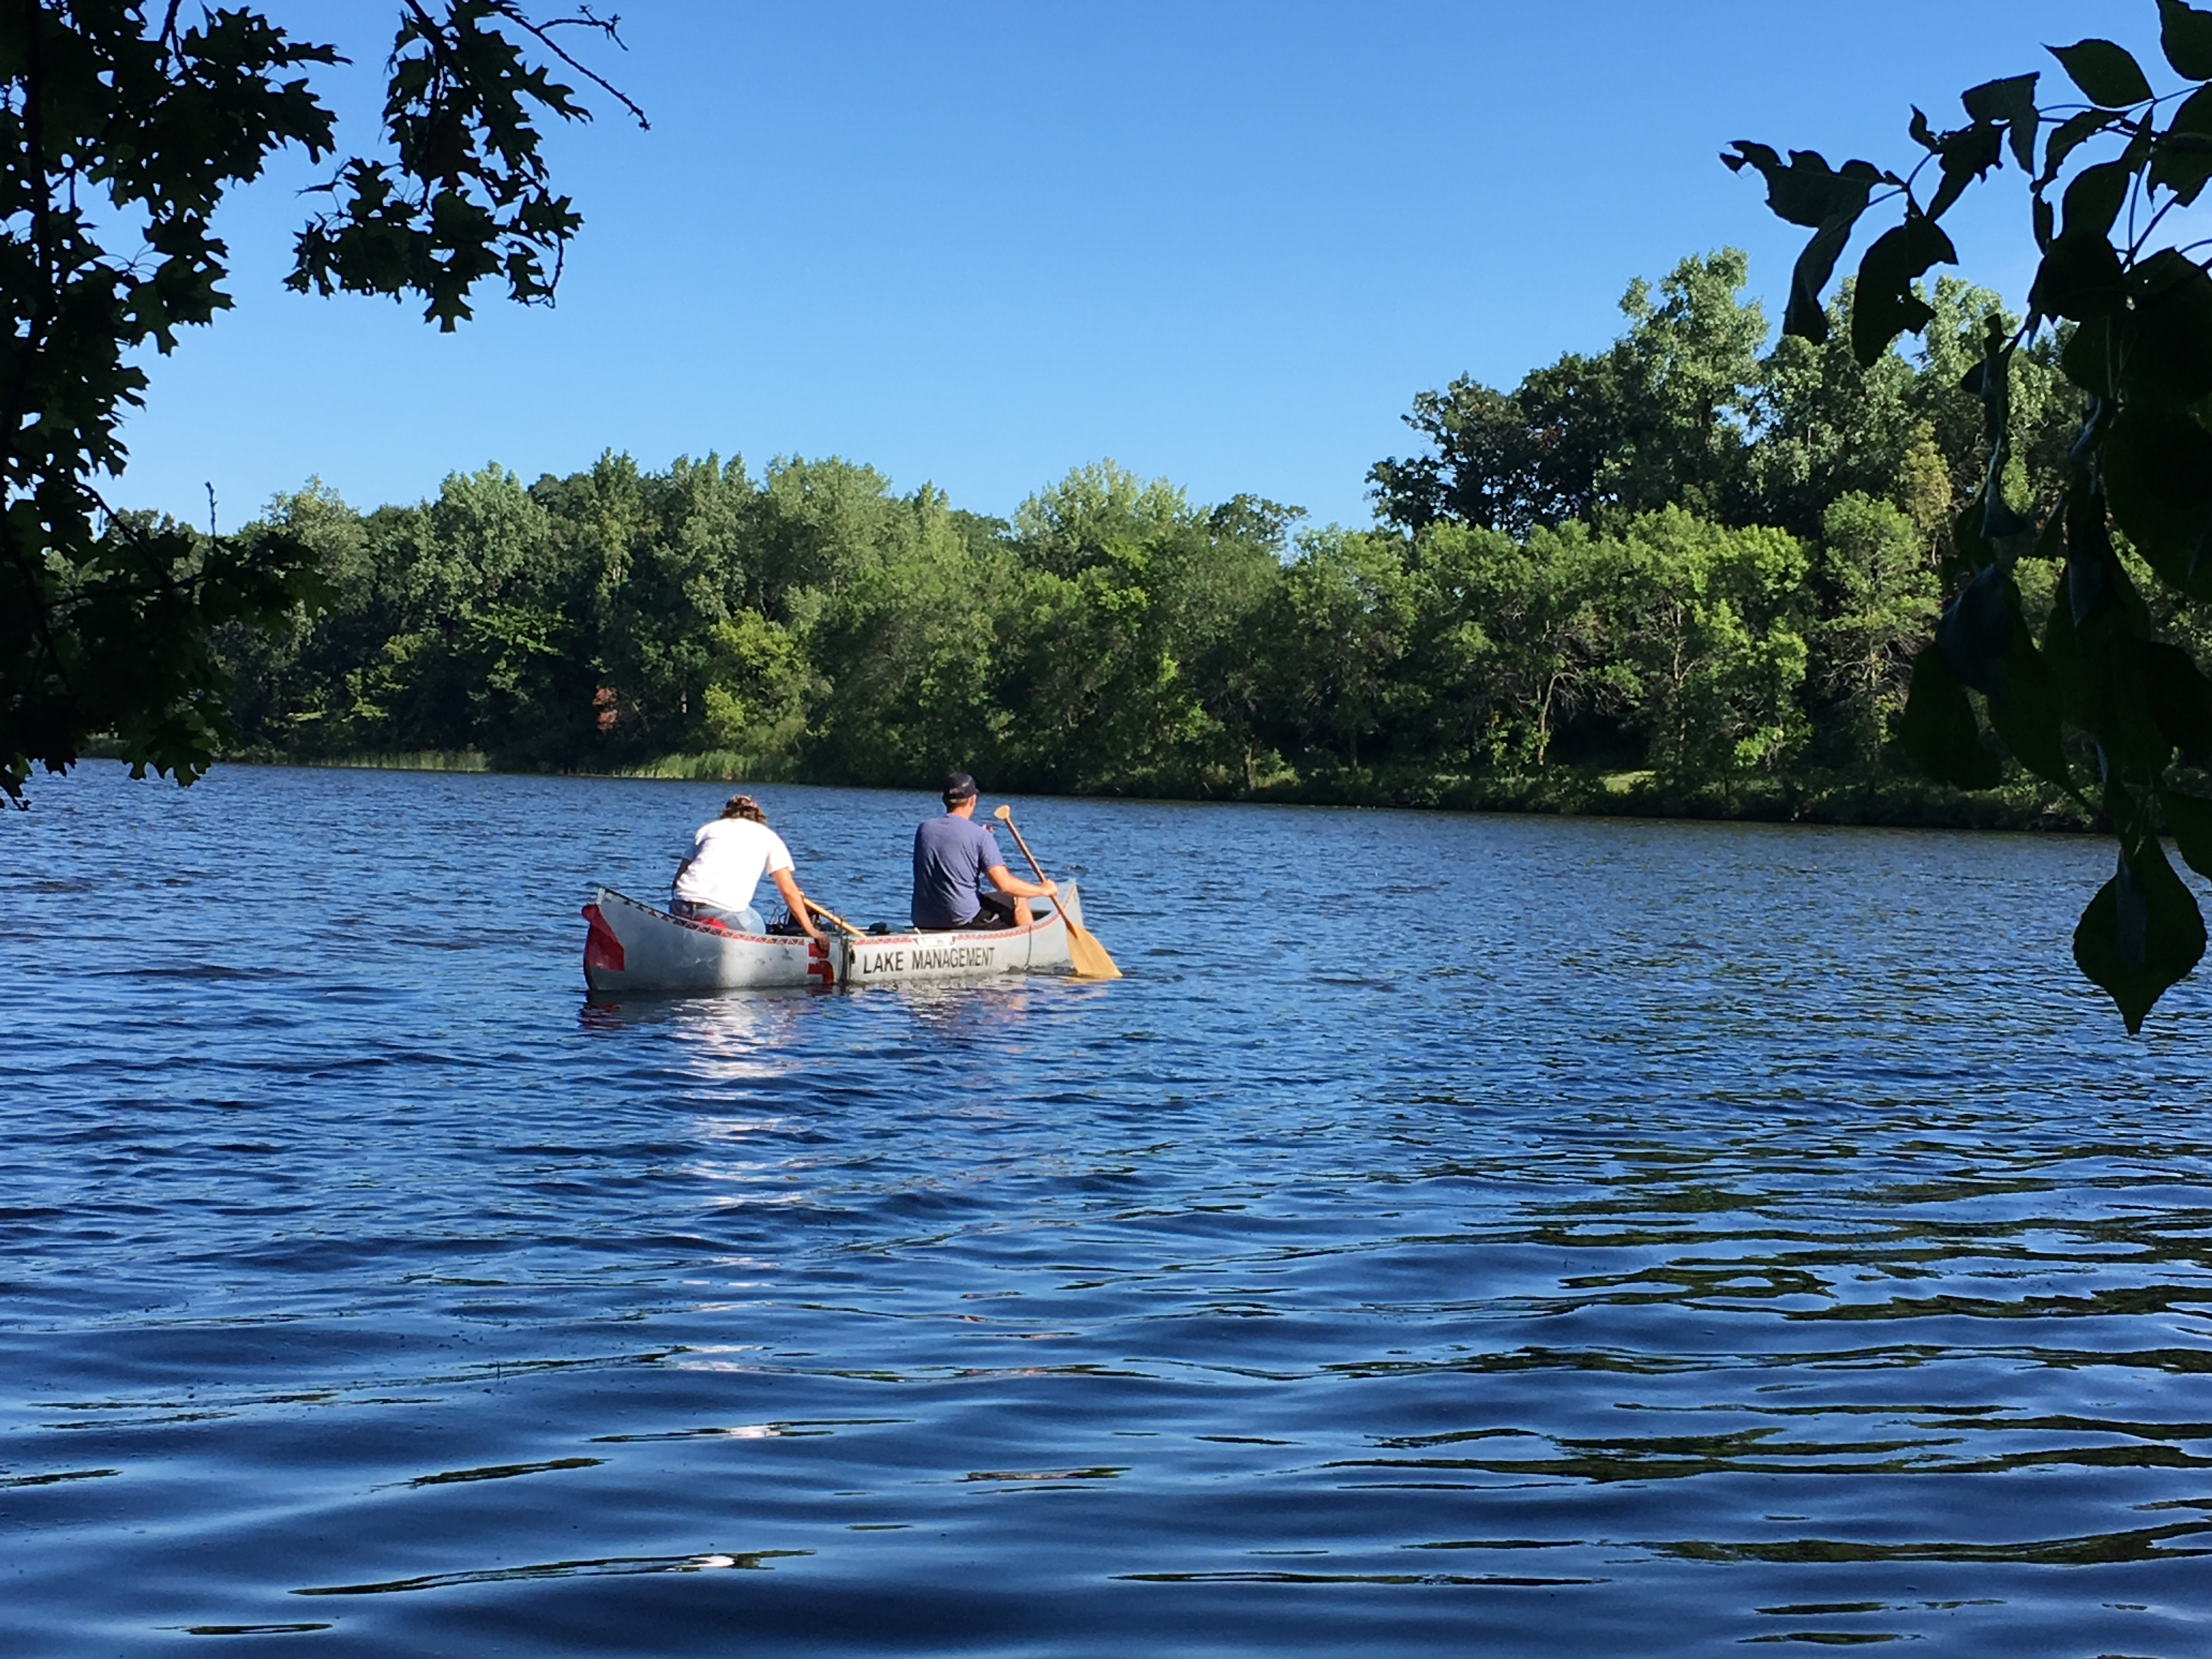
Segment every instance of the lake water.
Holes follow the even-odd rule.
[[[1502,1654],[1620,1656],[1925,1639],[1954,1654],[2197,1656],[2212,1632],[2212,1009],[2185,984],[2136,1041],[2072,972],[2066,940],[2111,852],[2092,841],[1049,800],[1016,805],[1047,867],[1084,877],[1088,918],[1128,978],[592,1005],[581,991],[580,906],[595,879],[652,896],[720,786],[225,768],[186,793],[96,764],[1,817],[0,1651],[40,1655]],[[779,787],[761,792],[812,891],[855,920],[898,915],[916,796]]]

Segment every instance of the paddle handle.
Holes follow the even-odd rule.
[[[1037,881],[1042,884],[1048,880],[1009,814],[1001,819],[1013,836],[1018,848],[1030,865]]]
[[[808,897],[805,902],[807,908],[816,915],[830,921],[849,936],[855,938],[865,937],[860,930],[840,916]]]

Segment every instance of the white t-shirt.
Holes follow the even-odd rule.
[[[690,854],[690,864],[677,878],[673,890],[675,898],[729,911],[749,908],[763,874],[792,869],[793,861],[783,841],[768,827],[741,817],[713,820],[697,830]]]

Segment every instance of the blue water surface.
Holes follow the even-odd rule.
[[[42,1655],[1312,1654],[1669,1655],[1923,1639],[1956,1654],[2197,1656],[2212,1641],[2212,1018],[2192,982],[2133,1040],[2068,959],[2072,920],[2112,858],[2095,840],[1054,800],[1016,803],[1039,857],[1084,881],[1089,919],[1127,978],[593,1004],[581,989],[580,906],[597,880],[653,897],[724,786],[225,767],[187,793],[95,763],[0,818],[0,1651]],[[759,790],[811,891],[855,920],[897,918],[918,796],[792,787]]]

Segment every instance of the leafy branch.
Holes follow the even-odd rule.
[[[2008,334],[1991,319],[1983,358],[1963,384],[1982,401],[1989,461],[1980,487],[1954,525],[1947,574],[1954,592],[1914,671],[1900,734],[1911,756],[1931,779],[1972,789],[1996,785],[2002,749],[2022,768],[2100,811],[2118,840],[2117,869],[2085,909],[2073,939],[2075,960],[2136,1030],[2159,997],[2202,959],[2207,933],[2194,896],[2165,856],[2164,835],[2199,875],[2212,876],[2212,800],[2186,787],[2191,763],[2212,758],[2212,684],[2183,648],[2160,640],[2120,552],[2124,546],[2183,602],[2212,597],[2212,276],[2187,248],[2154,246],[2169,213],[2194,204],[2212,177],[2212,14],[2177,0],[2157,0],[2165,63],[2191,87],[2160,94],[2128,50],[2102,38],[2048,49],[2086,103],[2038,106],[2036,72],[1984,82],[1960,95],[1967,125],[1939,133],[1916,107],[1907,132],[1926,154],[1905,177],[1857,160],[1834,169],[1818,154],[1738,141],[1722,161],[1762,175],[1775,213],[1815,231],[1795,269],[1784,331],[1820,342],[1828,331],[1820,297],[1861,218],[1878,202],[1903,201],[1903,221],[1875,238],[1861,258],[1850,308],[1850,348],[1862,366],[1875,362],[1902,333],[1923,331],[1934,314],[1917,285],[1958,254],[1940,222],[1951,206],[2010,159],[2028,180],[2030,227],[2040,258],[2022,325]],[[2063,492],[2039,525],[2004,497],[2014,356],[2045,329],[2059,341],[2061,368],[2085,400]],[[2060,562],[2064,575],[2039,634],[2024,614],[2014,569],[2026,556]],[[1919,180],[1932,166],[1937,184],[1923,205]]]
[[[405,0],[391,56],[384,125],[396,155],[392,161],[355,158],[315,191],[339,198],[339,206],[311,220],[298,237],[289,287],[301,292],[423,295],[426,316],[448,332],[471,314],[467,295],[483,279],[503,276],[512,301],[548,304],[555,295],[568,240],[582,223],[568,197],[554,193],[540,149],[539,114],[588,121],[590,112],[545,65],[531,63],[523,43],[530,40],[619,101],[642,129],[650,125],[642,108],[575,59],[553,35],[559,27],[589,27],[619,46],[618,18],[600,19],[586,9],[578,16],[534,23],[514,0],[455,0],[440,15],[418,0]]]
[[[210,646],[210,630],[233,620],[276,625],[315,591],[307,554],[278,538],[246,550],[110,514],[95,481],[123,469],[120,423],[148,385],[135,353],[173,350],[180,325],[204,325],[226,307],[229,253],[211,223],[229,191],[258,179],[273,154],[296,146],[315,162],[339,152],[335,118],[310,87],[313,71],[343,62],[333,46],[295,39],[256,9],[209,10],[187,26],[180,0],[150,15],[143,0],[0,0],[0,792],[18,803],[33,768],[66,769],[92,733],[117,733],[132,765],[195,779],[228,739],[228,675]],[[402,0],[382,125],[391,159],[345,161],[327,190],[342,200],[301,233],[293,288],[419,295],[444,328],[466,318],[475,284],[501,276],[516,301],[549,301],[580,216],[552,187],[540,151],[542,114],[584,120],[589,113],[538,56],[576,71],[644,123],[643,112],[562,46],[554,31],[585,27],[619,45],[616,20],[583,12],[538,23],[514,0]]]

